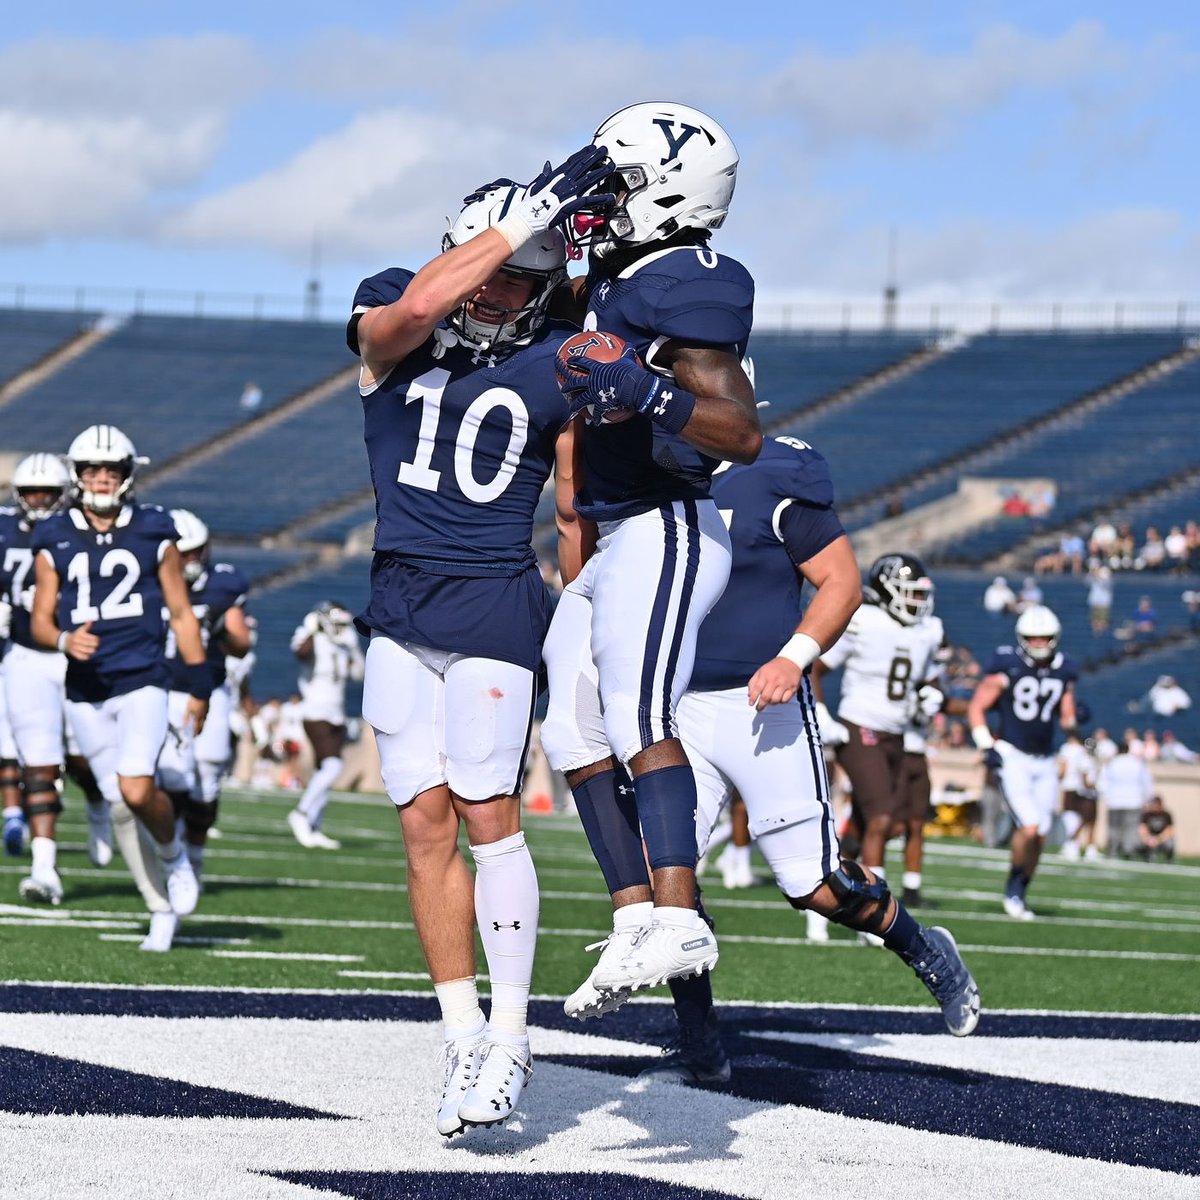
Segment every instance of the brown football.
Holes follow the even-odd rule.
[[[582,358],[597,362],[610,362],[620,358],[628,343],[616,335],[598,331],[586,331],[571,335],[559,347],[556,358],[556,374],[560,388],[565,391],[586,384],[587,375],[573,366],[572,360]],[[616,410],[605,417],[605,423],[619,423],[634,415],[633,410]]]

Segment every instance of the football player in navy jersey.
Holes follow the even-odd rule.
[[[31,847],[33,861],[30,876],[19,883],[22,897],[58,904],[64,895],[57,870],[56,823],[62,808],[58,781],[64,761],[65,656],[38,644],[32,635],[31,620],[34,584],[32,538],[37,525],[61,509],[70,488],[69,471],[60,456],[44,452],[26,456],[16,467],[13,478],[14,506],[0,509],[0,566],[7,577],[12,606],[11,646],[5,659],[2,682],[13,740],[13,754],[0,763],[0,778],[17,775],[32,838]],[[66,760],[70,774],[83,786],[88,799],[88,851],[94,864],[105,867],[112,857],[108,804],[99,794],[93,776],[75,753]]]
[[[568,572],[546,647],[551,699],[541,738],[551,764],[564,772],[614,902],[614,933],[577,997],[599,991],[618,998],[677,976],[711,970],[718,958],[717,942],[695,908],[695,780],[677,733],[676,707],[689,681],[700,623],[724,590],[730,569],[729,537],[710,496],[710,478],[719,461],[752,462],[763,444],[752,386],[741,366],[752,324],[753,280],[742,265],[711,250],[709,234],[722,225],[733,193],[739,156],[730,138],[711,117],[679,103],[644,103],[623,109],[602,123],[593,140],[611,155],[610,202],[597,199],[573,224],[579,240],[589,245],[589,271],[579,296],[586,308],[584,328],[613,334],[627,342],[625,355],[607,364],[577,358],[578,373],[562,382],[573,411],[588,415],[577,511],[601,527],[598,548],[578,575]],[[654,884],[647,888],[640,853],[614,861],[606,847],[610,824],[643,834]],[[611,844],[633,844],[615,830]]]
[[[32,632],[39,645],[66,653],[67,715],[81,748],[111,804],[118,841],[152,913],[151,943],[155,938],[154,917],[162,913],[162,895],[138,874],[138,829],[121,824],[127,808],[149,835],[165,878],[169,910],[178,917],[194,910],[198,892],[194,871],[177,836],[171,804],[155,790],[155,768],[168,727],[164,608],[189,675],[187,715],[196,731],[202,727],[212,686],[199,630],[181,573],[174,522],[160,507],[132,503],[132,488],[139,459],[130,440],[114,426],[96,425],[85,430],[70,444],[67,459],[74,489],[70,506],[38,524],[31,544],[36,556]]]
[[[1011,866],[1003,901],[1004,912],[1015,919],[1032,920],[1034,915],[1026,904],[1026,893],[1035,872],[1058,805],[1058,772],[1054,746],[1056,723],[1065,733],[1078,726],[1074,687],[1079,671],[1074,661],[1058,648],[1062,624],[1047,606],[1036,605],[1024,610],[1015,624],[1016,646],[998,647],[968,706],[968,722],[975,745],[984,753],[984,765],[995,774],[1014,823]],[[990,709],[998,714],[999,726],[994,735],[985,718]]]
[[[507,1119],[532,1071],[526,1020],[539,913],[538,881],[520,827],[519,793],[529,741],[549,599],[531,544],[534,511],[544,483],[557,464],[560,489],[574,496],[569,409],[555,382],[555,350],[572,331],[544,323],[552,292],[565,278],[566,246],[560,227],[606,173],[603,150],[588,146],[523,189],[506,181],[472,194],[444,240],[443,252],[415,273],[393,267],[362,282],[356,294],[347,343],[362,359],[360,386],[377,513],[370,602],[357,622],[368,643],[362,715],[375,729],[385,787],[397,808],[407,851],[409,903],[445,1022],[444,1086],[436,1126],[444,1136]],[[476,992],[475,926],[487,957],[492,997],[490,1019],[485,1023]],[[476,869],[474,882],[456,843],[464,823]],[[566,500],[558,505],[564,527],[582,528]]]
[[[193,734],[186,720],[190,669],[180,656],[173,635],[167,638],[167,657],[171,675],[168,702],[170,731],[159,761],[159,783],[168,796],[183,828],[186,850],[198,880],[202,875],[204,852],[209,829],[215,824],[220,790],[232,758],[230,723],[232,700],[226,681],[226,657],[240,658],[250,650],[252,637],[244,607],[250,583],[240,569],[226,562],[211,563],[208,526],[190,510],[176,508],[169,513],[179,535],[176,543],[193,613],[199,624],[213,686],[207,716],[200,732]]]

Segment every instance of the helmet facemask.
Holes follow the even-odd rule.
[[[1023,655],[1031,662],[1045,663],[1054,657],[1061,635],[1061,625],[1055,614],[1045,606],[1037,605],[1026,610],[1018,619],[1015,630],[1018,645]],[[1044,645],[1032,645],[1032,639],[1044,640]]]
[[[110,461],[94,462],[72,462],[71,470],[75,481],[75,492],[84,508],[98,515],[108,515],[120,509],[132,487],[134,475],[134,464],[132,458],[115,462]],[[87,489],[83,481],[83,475],[89,468],[101,468],[120,472],[122,476],[121,482],[112,493],[95,492]]]
[[[90,427],[75,438],[68,450],[67,463],[73,485],[73,494],[84,508],[100,516],[106,516],[119,510],[128,499],[132,499],[132,490],[137,466],[146,464],[149,460],[137,454],[130,440],[115,426],[97,425]],[[93,492],[85,487],[82,476],[90,468],[107,468],[120,474],[122,480],[112,493]]]
[[[933,613],[934,605],[934,586],[919,559],[907,554],[895,554],[882,557],[872,565],[869,577],[871,598],[881,605],[899,623],[909,626],[914,625]]]

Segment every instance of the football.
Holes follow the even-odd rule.
[[[572,362],[582,357],[597,362],[609,362],[620,358],[628,343],[616,335],[597,331],[574,333],[562,343],[557,352],[556,361],[556,374],[560,389],[566,390],[586,384],[586,373],[577,369]],[[623,421],[634,415],[632,410],[612,412],[604,418],[604,423],[611,424]]]

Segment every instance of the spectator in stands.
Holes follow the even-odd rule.
[[[1043,593],[1033,576],[1025,578],[1021,591],[1018,596],[1017,607],[1018,611],[1022,612],[1029,608],[1043,604]]]
[[[1123,641],[1145,641],[1153,638],[1157,631],[1157,613],[1150,595],[1141,595],[1131,618],[1115,631],[1114,636]]]
[[[254,412],[260,407],[263,397],[263,392],[257,383],[251,380],[244,385],[239,402],[239,407],[246,412]]]
[[[1102,518],[1100,522],[1095,526],[1090,536],[1088,546],[1089,554],[1099,562],[1107,563],[1111,557],[1113,545],[1117,537],[1117,531],[1115,525],[1107,518]]]
[[[1157,734],[1153,728],[1147,728],[1142,735],[1142,752],[1141,756],[1144,762],[1150,764],[1158,762],[1161,749]]]
[[[1181,687],[1172,675],[1166,674],[1160,675],[1145,696],[1145,702],[1153,716],[1155,729],[1162,729],[1179,713],[1190,708],[1192,701],[1186,690]]]
[[[1111,549],[1110,558],[1110,563],[1114,568],[1126,570],[1133,568],[1136,552],[1136,545],[1135,538],[1129,523],[1124,521],[1118,523],[1117,536]]]
[[[1200,632],[1200,591],[1192,590],[1186,590],[1181,594],[1181,599],[1187,613],[1189,629],[1193,632]]]
[[[983,598],[983,608],[990,614],[996,616],[1016,611],[1017,597],[1004,576],[998,574],[986,589]]]
[[[1035,573],[1063,573],[1082,574],[1084,567],[1084,557],[1085,547],[1082,537],[1075,533],[1066,533],[1060,538],[1057,547],[1037,557],[1034,565]]]
[[[1098,765],[1102,766],[1112,759],[1118,753],[1118,746],[1108,734],[1105,728],[1099,726],[1091,739],[1091,749]]]
[[[1193,520],[1189,520],[1185,525],[1184,532],[1188,547],[1186,565],[1186,571],[1193,573],[1200,572],[1200,524]]]
[[[1135,853],[1147,861],[1160,860],[1170,862],[1175,858],[1175,832],[1173,816],[1164,806],[1161,796],[1153,795],[1142,812],[1137,829],[1138,845]]]
[[[1126,747],[1128,752],[1141,760],[1143,749],[1143,744],[1141,739],[1134,728],[1129,727],[1122,733],[1122,742]]]
[[[1200,756],[1181,742],[1169,728],[1162,733],[1159,761],[1163,763],[1189,763],[1197,761]]]
[[[1177,524],[1171,526],[1167,536],[1164,540],[1164,544],[1166,556],[1166,568],[1173,573],[1183,573],[1187,570],[1188,547],[1188,540],[1181,525]]]
[[[1109,857],[1127,857],[1136,851],[1138,844],[1137,830],[1141,812],[1153,794],[1153,785],[1149,770],[1143,761],[1132,753],[1128,742],[1123,741],[1116,756],[1100,769],[1097,785],[1098,793],[1107,813],[1108,825],[1106,853]]]
[[[1032,493],[1028,498],[1028,514],[1035,519],[1043,518],[1051,513],[1056,503],[1056,489],[1051,483],[1034,489]]]
[[[1098,564],[1090,568],[1088,576],[1088,589],[1087,600],[1091,630],[1094,636],[1101,636],[1107,633],[1110,625],[1113,596],[1112,570],[1108,565]]]
[[[1002,495],[1001,513],[1004,517],[1013,518],[1024,518],[1029,516],[1030,512],[1029,504],[1020,491],[1014,488],[1002,489]]]
[[[1138,552],[1134,565],[1136,569],[1150,571],[1160,571],[1165,569],[1167,554],[1165,544],[1156,527],[1151,526],[1146,529],[1146,539]]]

